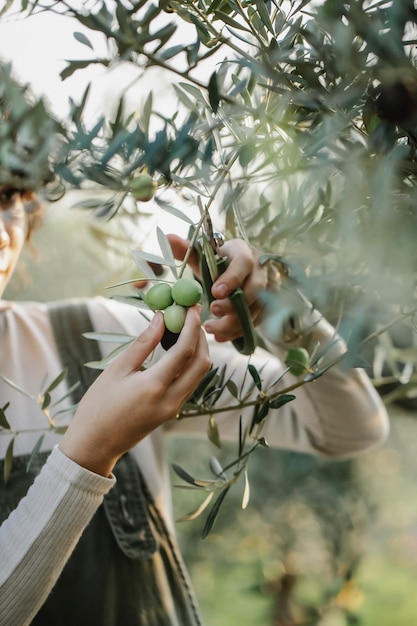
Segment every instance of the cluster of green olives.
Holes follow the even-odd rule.
[[[149,289],[145,296],[145,301],[149,308],[155,311],[159,310],[163,311],[164,317],[165,328],[172,333],[179,334],[184,326],[187,310],[187,308],[201,301],[203,292],[202,286],[198,281],[191,278],[180,278],[171,286],[169,283],[161,282],[154,285]]]

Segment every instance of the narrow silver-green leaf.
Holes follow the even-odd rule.
[[[66,378],[68,371],[67,369],[64,369],[52,382],[47,388],[45,392],[45,393],[49,393],[53,390]]]
[[[262,381],[259,374],[257,370],[253,364],[249,363],[248,366],[248,370],[252,377],[258,390],[261,391],[262,389]]]
[[[156,231],[157,235],[158,242],[166,264],[170,266],[172,271],[175,278],[179,277],[178,276],[176,261],[173,255],[172,251],[171,246],[167,237],[161,228],[157,227]]]
[[[238,399],[239,394],[238,389],[236,383],[232,380],[230,379],[226,381],[226,387],[227,389],[234,398]]]
[[[203,235],[202,239],[203,245],[203,253],[205,257],[209,271],[211,279],[213,283],[217,280],[218,276],[218,269],[216,260],[213,249],[205,236]]]
[[[160,199],[155,197],[154,200],[158,206],[160,206],[163,210],[172,215],[187,223],[188,224],[192,225],[194,224],[193,220],[188,217],[184,212],[177,208]]]
[[[245,467],[244,476],[244,491],[242,499],[242,503],[241,506],[243,510],[247,508],[250,498],[250,488],[247,469]]]
[[[133,255],[136,263],[139,260],[151,263],[155,263],[161,265],[167,265],[171,266],[173,262],[168,262],[168,260],[163,257],[145,252],[140,250],[134,250]],[[155,275],[152,271],[153,277],[155,277]],[[175,259],[174,261],[174,267],[175,265]]]
[[[295,399],[296,396],[292,394],[283,394],[272,400],[271,400],[269,404],[270,408],[275,409],[279,408],[289,402]]]
[[[230,489],[230,485],[221,491],[221,492],[215,502],[207,518],[202,534],[202,538],[205,538],[209,534],[218,515],[222,504],[225,497]]]
[[[63,435],[67,431],[68,427],[66,424],[65,426],[61,426],[57,427],[54,428],[54,432],[59,435]]]
[[[150,91],[146,99],[142,108],[141,115],[141,120],[142,126],[145,132],[149,134],[149,129],[151,116],[153,111],[153,93],[154,92]]]
[[[127,343],[131,342],[134,338],[133,336],[129,335],[107,332],[87,332],[82,334],[83,337],[94,340],[99,341],[111,343]]]
[[[99,361],[91,361],[84,364],[87,367],[94,369],[103,369],[117,356],[125,350],[128,344],[124,343],[112,351],[105,357]]]
[[[42,444],[45,437],[45,433],[43,433],[38,439],[35,444],[34,448],[32,450],[30,457],[26,466],[26,470],[27,472],[31,470],[32,465],[38,454]]]
[[[227,476],[225,474],[222,466],[217,458],[213,456],[214,457],[210,457],[209,464],[210,464],[210,468],[216,478],[220,478],[223,480],[227,480]]]
[[[214,491],[208,494],[208,495],[204,500],[199,506],[197,509],[190,513],[186,514],[182,516],[176,520],[178,522],[191,521],[195,519],[206,509],[208,505],[211,501],[214,495]]]
[[[77,31],[73,33],[75,39],[84,45],[88,47],[93,50],[93,46],[91,42],[85,34],[78,31]]]
[[[51,397],[49,393],[47,392],[45,392],[43,396],[41,406],[42,410],[45,410],[50,405],[51,401]]]
[[[175,463],[174,464],[173,462],[172,467],[175,473],[181,478],[190,484],[197,486],[195,479],[185,470],[182,467]]]
[[[15,383],[6,377],[0,374],[0,379],[1,379],[10,386],[27,397],[33,399],[33,398],[30,394],[20,387]]]
[[[272,35],[275,35],[273,26],[264,0],[255,0],[255,4],[257,8],[260,17],[263,23]]]
[[[212,414],[209,419],[207,430],[207,434],[208,438],[216,447],[221,448],[221,443],[220,436],[217,423]]]
[[[13,456],[14,444],[15,438],[13,437],[9,443],[4,460],[3,471],[3,481],[6,486],[9,480],[13,462]]]
[[[220,101],[219,89],[217,77],[217,72],[213,72],[210,77],[208,85],[208,90],[209,102],[213,113],[217,113],[219,107]]]
[[[240,23],[234,19],[230,17],[225,13],[221,11],[214,11],[215,17],[223,22],[229,26],[236,29],[241,30],[247,31],[248,30],[246,26]]]
[[[1,408],[0,411],[0,428],[3,428],[7,430],[11,430],[11,427],[7,419],[4,408]]]

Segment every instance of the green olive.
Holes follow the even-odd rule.
[[[175,303],[184,306],[191,306],[201,301],[203,290],[201,285],[197,280],[185,278],[181,278],[176,281],[172,287],[172,296]]]
[[[180,333],[184,325],[187,313],[187,309],[183,306],[174,303],[166,308],[164,311],[164,320],[166,328],[173,333]]]
[[[173,303],[173,299],[171,293],[171,286],[167,283],[161,283],[156,284],[149,289],[145,296],[145,301],[149,308],[153,310],[164,310]]]
[[[285,360],[285,364],[286,364],[290,373],[296,376],[300,376],[305,372],[308,367],[310,359],[310,355],[306,349],[301,347],[293,347],[288,350]]]
[[[135,200],[139,201],[146,202],[152,199],[154,195],[157,188],[157,183],[152,176],[146,173],[141,173],[133,178],[130,182],[130,190]]]

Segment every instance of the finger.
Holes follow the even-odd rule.
[[[201,305],[195,305],[188,309],[184,326],[177,341],[156,364],[151,367],[152,372],[156,375],[163,385],[167,387],[171,384],[194,357],[200,340],[201,326]]]
[[[231,340],[242,336],[242,331],[239,319],[236,313],[232,309],[231,313],[218,318],[211,318],[204,323],[204,328],[207,332],[216,336],[221,336]],[[255,325],[262,319],[263,307],[259,302],[255,302],[252,306],[249,307],[251,318]]]
[[[165,329],[162,312],[157,311],[147,328],[109,365],[107,369],[117,370],[120,375],[126,375],[134,371],[138,371],[146,359],[156,347],[162,338]]]
[[[181,238],[177,235],[173,234],[168,234],[167,237],[169,241],[174,257],[178,260],[183,260],[186,254],[189,247],[189,240]],[[195,275],[199,275],[199,261],[198,256],[194,249],[190,253],[188,263]]]
[[[221,300],[214,300],[210,305],[210,312],[216,317],[222,317],[226,315],[230,315],[235,314],[235,309],[232,301],[229,297]],[[245,286],[244,292],[245,298],[250,309],[254,308],[261,307],[259,300],[259,296],[261,289],[253,289],[253,291]]]
[[[210,368],[211,362],[210,363],[209,351],[206,336],[200,327],[199,336],[193,358],[189,360],[187,364],[173,382],[168,389],[168,396],[172,396],[174,402],[177,401],[177,411],[181,407],[184,402],[192,393],[200,382],[202,378]]]
[[[227,268],[215,282],[212,288],[212,294],[217,299],[227,298],[236,288],[243,286],[254,270],[255,266],[255,260],[251,249],[243,240],[231,240],[223,245],[221,249],[221,254],[228,257],[229,264]]]

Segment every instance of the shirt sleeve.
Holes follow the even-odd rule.
[[[333,457],[345,457],[353,455],[383,442],[388,435],[389,429],[388,415],[381,399],[364,369],[347,367],[346,362],[342,359],[316,380],[299,386],[288,393],[295,396],[294,400],[276,409],[270,409],[261,430],[254,429],[252,433],[264,437],[270,446],[296,451],[321,454]],[[283,392],[301,380],[285,372],[285,355],[291,342],[286,342],[282,334],[274,342],[268,339],[261,328],[260,335],[266,348],[259,348],[249,357],[241,355],[230,343],[218,343],[209,335],[208,340],[213,368],[223,375],[225,381],[230,380],[242,401],[241,406],[226,385],[216,402],[212,412],[208,411],[203,415],[176,420],[167,423],[164,428],[169,431],[206,437],[209,415],[216,421],[222,439],[238,442],[240,428],[250,430],[254,414],[254,404],[259,394],[248,368],[249,363],[259,372],[263,392],[268,395],[275,395]],[[136,336],[148,323],[134,307],[109,300],[101,299],[93,314],[96,328],[117,328]],[[308,329],[309,342],[320,350],[327,349],[325,359],[329,363],[336,360],[346,352],[346,344],[336,333],[335,328],[315,309],[302,324]],[[164,349],[157,347],[150,364],[161,357]]]
[[[23,626],[29,624],[47,597],[85,528],[106,494],[115,482],[115,477],[106,478],[95,474],[79,466],[60,451],[59,447],[55,447],[28,492],[15,509],[0,527],[0,550],[2,565],[0,573],[0,623],[10,626]]]
[[[233,380],[234,396],[230,391],[230,386],[225,388],[216,402],[212,417],[216,421],[221,438],[238,442],[240,428],[250,430],[254,416],[254,402],[260,394],[248,369],[250,363],[259,373],[263,393],[269,396],[284,392],[296,397],[279,408],[270,408],[261,428],[251,429],[255,437],[263,436],[269,445],[280,448],[335,457],[351,456],[384,441],[388,434],[389,424],[387,413],[383,403],[366,373],[363,369],[347,367],[343,360],[332,366],[320,378],[291,389],[300,379],[285,371],[284,359],[288,346],[281,342],[275,344],[263,338],[267,349],[257,349],[250,358],[240,355],[231,344],[218,344],[210,340],[210,346],[213,365],[219,372],[224,371],[224,380]],[[319,348],[329,347],[326,358],[329,362],[338,359],[346,350],[345,344],[328,322],[320,317],[311,330],[310,341]],[[170,422],[168,427],[180,431],[206,433],[209,416],[208,414],[198,417],[190,417]],[[242,407],[237,407],[236,392],[242,401]]]

